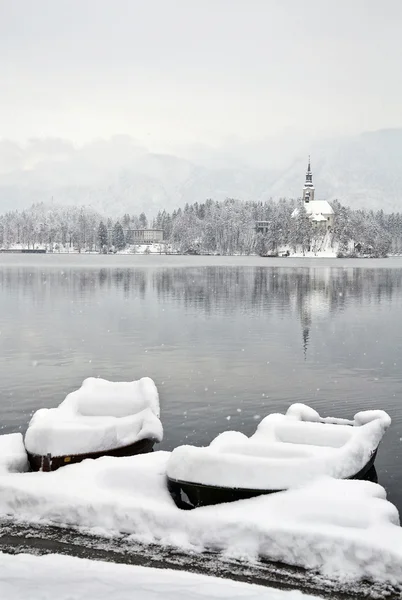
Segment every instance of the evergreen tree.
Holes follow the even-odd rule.
[[[144,212],[142,212],[139,217],[140,228],[145,229],[146,229],[148,225],[148,221],[146,216]]]
[[[298,222],[298,232],[300,241],[302,248],[303,253],[310,250],[312,242],[313,234],[313,229],[312,224],[303,204],[301,208],[297,218]]]
[[[295,251],[302,249],[303,254],[310,249],[313,238],[313,228],[305,208],[304,203],[298,206],[296,215],[292,219],[290,230],[289,242]]]
[[[98,233],[97,237],[100,250],[107,246],[108,240],[108,232],[106,227],[102,220],[101,221],[98,228]]]
[[[122,250],[125,246],[126,245],[124,233],[123,228],[120,222],[118,220],[113,227],[112,238],[112,242],[116,249],[118,250]]]

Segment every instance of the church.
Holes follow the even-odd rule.
[[[328,231],[332,229],[334,220],[334,211],[330,204],[324,200],[315,200],[315,189],[313,184],[311,166],[309,157],[308,165],[304,187],[302,201],[308,216],[314,227],[323,231]],[[293,218],[297,216],[299,208],[296,208],[292,214]]]

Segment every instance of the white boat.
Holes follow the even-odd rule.
[[[173,451],[167,465],[168,488],[177,505],[183,508],[187,508],[241,499],[301,486],[319,477],[327,476],[338,479],[364,478],[373,465],[378,447],[385,432],[392,422],[389,415],[382,410],[363,411],[356,414],[353,420],[329,417],[323,418],[313,409],[303,404],[294,404],[283,414],[270,414],[260,422],[255,433],[250,437],[235,431],[224,432],[215,438],[208,447],[180,446]]]

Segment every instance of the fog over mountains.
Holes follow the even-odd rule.
[[[308,153],[312,158],[313,175],[317,198],[331,200],[337,198],[344,204],[357,208],[382,208],[387,212],[402,209],[402,129],[389,129],[336,139],[323,140],[308,144],[301,139],[264,140],[254,144],[242,144],[235,140],[218,150],[199,146],[184,149],[174,155],[152,153],[128,136],[116,136],[108,140],[101,140],[77,147],[67,140],[57,139],[34,139],[23,145],[0,139],[0,212],[27,207],[33,203],[53,201],[62,204],[88,205],[111,216],[145,211],[150,217],[160,209],[172,210],[185,204],[210,198],[221,200],[227,197],[258,201],[281,197],[296,198],[300,196],[303,185]]]

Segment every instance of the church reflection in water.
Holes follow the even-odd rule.
[[[402,271],[393,269],[376,269],[319,267],[309,268],[269,268],[261,267],[249,269],[220,267],[216,268],[208,267],[204,269],[174,269],[157,271],[153,274],[152,283],[160,299],[172,299],[185,307],[197,308],[207,313],[240,311],[253,313],[261,316],[265,313],[275,312],[283,316],[297,314],[301,325],[304,357],[306,357],[312,328],[318,320],[327,319],[351,304],[372,303],[379,304],[392,298],[394,292],[402,290]]]
[[[300,320],[304,355],[306,356],[315,322],[321,319],[327,319],[351,304],[378,304],[392,299],[393,294],[402,289],[402,269],[390,269],[311,267],[286,268],[266,267],[193,267],[178,268],[117,268],[85,269],[78,268],[64,269],[35,270],[24,268],[3,269],[0,273],[0,291],[12,290],[16,297],[22,297],[31,303],[42,303],[51,295],[53,299],[60,297],[75,299],[84,297],[88,301],[102,297],[104,292],[122,294],[126,300],[137,298],[144,302],[169,302],[187,310],[196,310],[206,315],[219,314],[227,316],[243,313],[263,319],[273,313],[283,319],[296,314]]]

